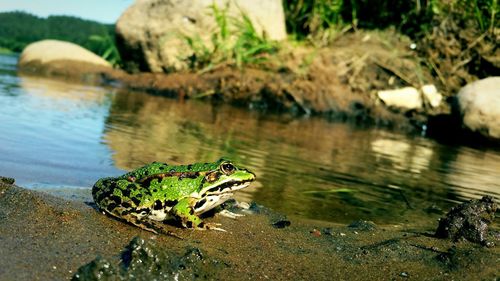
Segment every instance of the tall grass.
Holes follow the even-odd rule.
[[[269,60],[269,56],[276,53],[279,47],[277,43],[269,40],[265,37],[259,34],[248,16],[240,10],[240,17],[229,16],[229,5],[222,8],[214,4],[209,7],[216,24],[211,36],[210,42],[205,41],[198,35],[184,35],[183,39],[190,49],[192,54],[180,59],[187,62],[189,69],[196,70],[206,71],[221,65],[233,65],[240,68],[246,65],[259,64],[263,63]]]

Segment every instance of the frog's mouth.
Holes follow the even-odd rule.
[[[232,195],[232,193],[228,193],[221,194],[204,196],[203,198],[197,201],[194,207],[194,210],[195,214],[201,214],[210,210],[220,205],[229,199]]]
[[[210,188],[201,194],[207,195],[214,194],[219,194],[228,193],[237,190],[245,188],[249,186],[252,180],[248,180],[246,181],[231,181],[225,182],[219,185],[211,187],[208,187]]]

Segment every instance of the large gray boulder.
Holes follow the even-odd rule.
[[[179,59],[179,57],[187,57],[190,51],[182,36],[186,35],[191,37],[200,36],[206,43],[210,42],[210,35],[215,30],[216,24],[210,6],[215,3],[221,10],[229,3],[229,16],[241,18],[241,12],[247,15],[251,20],[258,33],[264,35],[273,40],[281,40],[286,38],[285,19],[281,0],[136,0],[121,16],[116,24],[117,44],[126,68],[133,71],[167,72],[185,68],[186,64]]]
[[[463,124],[472,131],[478,132],[483,135],[490,138],[500,139],[500,77],[490,77],[485,79],[479,80],[469,84],[462,88],[457,95],[460,112],[463,118]]]

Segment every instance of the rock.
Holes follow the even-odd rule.
[[[229,8],[229,18],[234,17],[241,18],[240,10],[250,18],[258,33],[266,35],[271,40],[281,40],[286,38],[284,11],[280,0],[254,0],[250,1],[240,0],[231,1],[227,0],[178,1],[170,0],[138,0],[126,10],[117,21],[116,28],[117,44],[127,70],[136,71],[166,72],[183,68],[187,65],[180,60],[178,56],[188,56],[190,50],[182,36],[186,35],[192,37],[198,36],[206,42],[210,42],[211,32],[216,26],[210,6],[215,3],[221,10],[228,2],[232,3]]]
[[[438,227],[436,231],[435,236],[439,238],[448,238],[456,241],[462,238],[466,239],[472,242],[479,243],[488,246],[492,246],[492,242],[487,242],[488,226],[494,219],[497,206],[492,197],[490,196],[485,196],[479,200],[471,200],[462,204],[452,208],[445,217],[440,219]]]
[[[0,182],[2,182],[6,184],[14,184],[15,180],[14,178],[0,176]]]
[[[220,270],[226,267],[225,263],[209,257],[205,257],[205,253],[198,248],[190,247],[186,248],[185,253],[181,255],[169,249],[160,248],[156,244],[135,236],[120,255],[120,260],[117,264],[99,256],[91,262],[80,267],[71,280],[196,280],[214,280]]]
[[[23,51],[20,56],[18,64],[22,67],[23,66],[35,62],[43,65],[58,61],[70,61],[81,62],[112,68],[111,64],[97,55],[78,45],[68,42],[56,40],[42,40],[29,44]]]
[[[361,220],[357,220],[352,222],[347,226],[350,228],[355,230],[366,231],[372,231],[376,229],[377,227],[375,223],[371,221]]]
[[[422,107],[422,101],[421,96],[419,92],[416,88],[412,87],[404,87],[404,88],[392,90],[388,90],[378,91],[377,94],[378,98],[384,102],[387,106],[411,110],[414,109],[418,109]]]
[[[291,222],[288,220],[279,220],[273,223],[272,224],[273,227],[278,228],[283,228],[287,227],[291,225]]]
[[[430,84],[422,86],[421,91],[423,95],[423,96],[431,107],[438,107],[441,103],[443,99],[443,96],[438,92],[436,87],[434,85]]]
[[[18,63],[18,75],[39,76],[57,79],[61,79],[67,82],[83,83],[89,85],[119,85],[127,74],[121,70],[113,68],[111,64],[102,58],[78,45],[67,42],[55,40],[42,40],[31,44],[26,47],[21,54]]]
[[[467,85],[460,90],[457,96],[458,104],[461,116],[463,121],[463,125],[472,131],[477,132],[488,138],[500,139],[500,77],[491,77],[476,81]]]

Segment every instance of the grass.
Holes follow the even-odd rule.
[[[240,10],[240,17],[229,16],[229,5],[222,8],[214,4],[209,7],[216,24],[215,30],[213,31],[209,43],[198,35],[182,35],[184,41],[190,49],[191,54],[180,59],[185,61],[190,69],[204,72],[218,67],[224,65],[233,65],[239,68],[249,65],[258,65],[269,61],[271,55],[277,53],[280,46],[276,43],[259,34],[248,16]]]
[[[432,27],[436,18],[444,17],[450,14],[458,15],[462,21],[475,21],[480,31],[493,33],[494,28],[498,25],[498,0],[422,0],[408,1],[386,0],[291,0],[283,1],[286,18],[287,31],[295,38],[302,40],[306,39],[315,42],[322,42],[327,43],[332,41],[340,31],[347,29],[348,27],[357,28],[381,29],[390,26],[394,26],[404,33],[411,36],[419,32],[425,32]]]
[[[11,50],[7,48],[1,47],[0,48],[0,54],[12,54],[15,53]]]
[[[90,49],[97,54],[115,66],[121,66],[122,62],[119,52],[112,37],[108,35],[106,36],[96,35],[92,35],[87,39],[90,43]]]

